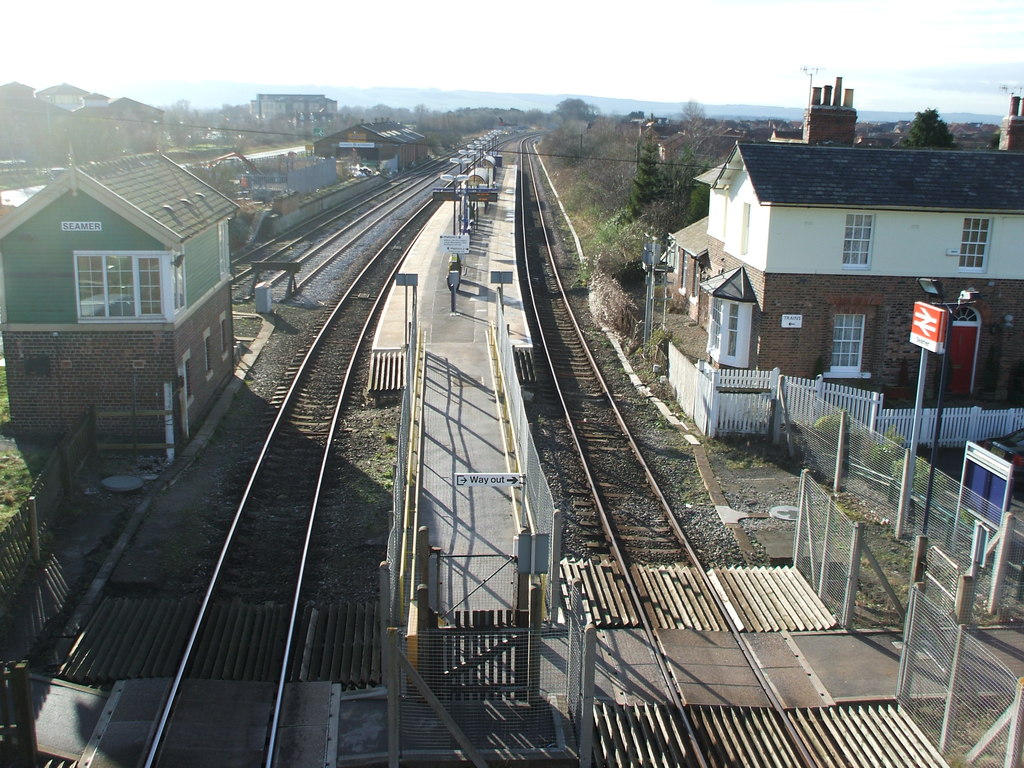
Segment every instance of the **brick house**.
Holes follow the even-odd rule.
[[[234,368],[227,222],[237,209],[234,203],[184,169],[161,155],[143,155],[114,161],[72,167],[0,221],[0,324],[5,352],[12,425],[21,434],[59,434],[76,421],[88,406],[98,412],[97,430],[104,439],[169,447],[189,436]]]
[[[914,301],[926,300],[917,278],[940,278],[946,301],[955,303],[961,290],[976,290],[979,300],[954,308],[950,342],[951,394],[1019,392],[1024,383],[1024,153],[1012,151],[957,151],[853,148],[856,119],[849,91],[841,104],[816,89],[805,121],[804,144],[737,144],[726,163],[700,178],[712,188],[708,219],[675,234],[679,300],[685,312],[708,330],[708,358],[719,367],[780,368],[784,374],[842,379],[875,390],[907,386],[915,381],[921,350],[908,342]],[[1006,150],[1018,148],[1024,122],[1018,100],[1003,123]]]

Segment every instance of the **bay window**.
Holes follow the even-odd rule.
[[[731,301],[715,297],[711,301],[708,346],[710,357],[720,364],[735,367],[746,367],[749,359],[749,343],[752,312],[750,303]]]

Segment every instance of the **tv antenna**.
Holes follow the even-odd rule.
[[[1005,92],[1012,96],[1016,95],[1020,95],[1024,90],[1021,86],[1017,85],[1001,84],[1000,89]]]
[[[808,102],[808,109],[811,105],[811,98],[813,91],[813,76],[823,69],[820,67],[802,66],[801,71],[808,75],[809,79]]]

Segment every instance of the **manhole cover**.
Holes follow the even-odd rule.
[[[769,512],[770,516],[777,519],[788,521],[797,521],[799,513],[798,507],[786,505],[781,505],[770,508]]]
[[[120,475],[118,476],[111,476],[101,480],[102,486],[107,490],[117,492],[128,492],[137,490],[142,487],[143,483],[142,479],[136,476],[130,476]]]

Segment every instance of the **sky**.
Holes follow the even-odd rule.
[[[87,3],[56,0],[41,5],[17,0],[4,7],[5,40],[0,56],[0,84],[13,81],[41,89],[64,82],[112,97],[124,96],[165,107],[146,98],[155,81],[234,81],[278,86],[280,92],[304,92],[301,87],[398,87],[610,97],[674,103],[743,104],[800,107],[807,103],[809,85],[832,84],[842,76],[858,110],[966,112],[999,116],[1008,113],[1009,97],[1024,87],[1024,2],[1020,0],[772,0],[652,0],[636,4],[596,6],[556,0],[521,0],[514,4],[437,4],[399,0],[346,10],[347,4],[303,3],[282,22],[261,15],[288,9],[186,0],[148,6],[116,0]]]

